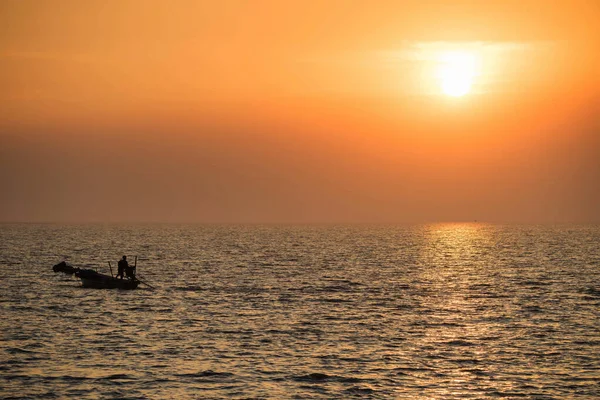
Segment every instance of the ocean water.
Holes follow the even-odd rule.
[[[0,394],[1,398],[298,399],[486,399],[509,398],[546,399],[600,399],[600,226],[508,226],[477,224],[452,224],[409,226],[268,226],[0,224]],[[124,254],[138,257],[138,274],[155,289],[143,285],[133,291],[85,289],[75,277],[52,273],[52,266],[61,261],[106,272]]]

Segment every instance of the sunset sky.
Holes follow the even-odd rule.
[[[483,221],[525,223],[600,222],[600,2],[596,1],[309,1],[47,1],[7,0],[0,2],[0,221],[50,222],[391,222]]]

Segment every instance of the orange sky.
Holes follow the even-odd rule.
[[[413,222],[448,221],[537,222],[600,222],[600,4],[594,1],[545,2],[537,1],[470,2],[334,1],[14,1],[2,1],[0,8],[0,221],[328,222]],[[470,93],[457,99],[442,94],[435,73],[439,53],[448,50],[471,51],[481,59],[480,72]]]

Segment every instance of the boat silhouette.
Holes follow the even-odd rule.
[[[81,280],[83,287],[87,288],[110,289],[132,290],[137,288],[141,281],[133,274],[124,279],[115,278],[113,276],[100,273],[92,269],[83,269],[78,267],[74,267],[64,261],[52,267],[54,272],[62,272],[66,274],[73,275],[73,274]],[[153,287],[147,284],[146,285]]]
[[[140,282],[135,276],[130,278],[121,279],[106,275],[90,269],[78,269],[80,270],[75,272],[75,276],[79,277],[82,282],[82,286],[88,288],[111,289],[115,289],[132,290],[137,288]]]

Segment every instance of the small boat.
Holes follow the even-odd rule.
[[[123,279],[119,279],[108,275],[102,274],[90,269],[80,269],[74,274],[82,280],[82,286],[88,288],[113,289],[132,290],[137,288],[140,283],[140,281],[134,277]]]

